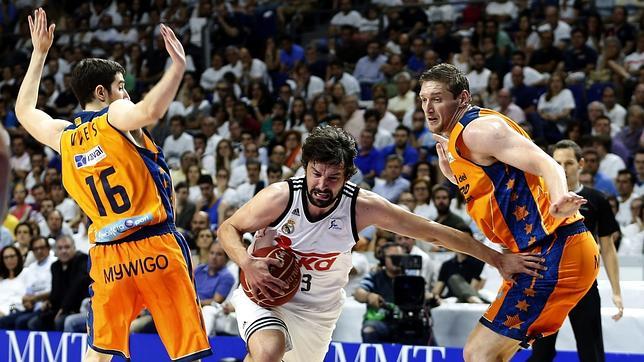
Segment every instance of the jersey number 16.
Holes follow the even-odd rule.
[[[113,166],[106,169],[100,172],[99,177],[102,188],[109,202],[112,212],[116,214],[121,214],[130,209],[131,203],[124,187],[119,185],[111,186],[109,183],[108,177],[116,172]],[[98,192],[96,183],[93,176],[89,176],[84,180],[90,189],[98,209],[99,215],[103,216],[107,216],[107,212]],[[119,195],[123,204],[119,204],[116,195]]]

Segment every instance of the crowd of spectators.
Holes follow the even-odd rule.
[[[544,149],[565,137],[585,147],[581,183],[602,190],[609,199],[622,229],[614,238],[620,255],[643,254],[644,130],[644,10],[615,1],[536,0],[476,2],[450,1],[439,4],[426,0],[288,0],[157,0],[67,1],[21,0],[0,2],[0,118],[11,144],[11,207],[0,230],[0,328],[51,329],[78,328],[77,318],[87,295],[87,218],[62,187],[59,155],[34,141],[21,127],[14,113],[15,98],[29,60],[31,43],[26,18],[35,6],[45,5],[57,29],[44,71],[37,106],[55,118],[71,119],[80,108],[71,89],[71,69],[83,57],[104,57],[124,65],[127,92],[136,103],[159,78],[170,63],[159,32],[159,22],[172,26],[187,51],[187,70],[177,96],[164,117],[150,131],[168,159],[177,199],[176,224],[192,247],[198,294],[208,307],[223,303],[237,281],[237,268],[229,263],[215,236],[218,225],[265,186],[301,173],[301,147],[309,132],[318,125],[342,126],[359,141],[358,172],[351,180],[422,216],[462,230],[470,229],[478,240],[487,242],[467,213],[457,190],[439,173],[434,141],[417,98],[418,75],[435,64],[449,61],[467,75],[474,105],[494,109],[514,119]],[[460,301],[481,302],[475,291],[484,284],[479,265],[461,255],[452,256],[430,245],[369,228],[362,232],[355,254],[376,252],[378,246],[392,241],[403,246],[392,251],[422,255],[428,298],[440,299],[460,293],[448,289],[457,278],[472,286]],[[387,272],[371,273],[364,257],[354,257],[355,269],[347,293],[374,286],[370,279]],[[227,304],[215,310],[203,309],[213,331],[215,316],[232,312]],[[367,330],[370,337],[387,332],[377,326]],[[381,300],[373,297],[368,303],[378,306]]]

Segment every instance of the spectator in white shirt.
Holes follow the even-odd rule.
[[[550,26],[554,34],[554,45],[561,49],[565,48],[570,40],[571,34],[571,27],[564,21],[560,20],[558,7],[553,5],[548,5],[545,9],[545,20]]]
[[[636,50],[631,53],[624,58],[624,66],[629,73],[633,75],[637,75],[639,71],[641,66],[644,65],[644,31],[638,35],[637,39]]]
[[[616,102],[615,90],[610,86],[604,88],[602,95],[602,102],[605,107],[606,111],[606,115],[611,119],[611,127],[614,134],[618,133],[625,125],[625,120],[627,112],[623,106]]]
[[[272,89],[271,79],[268,73],[266,64],[262,60],[252,57],[248,49],[246,48],[241,48],[239,52],[240,62],[242,65],[242,71],[240,79],[242,85],[250,84],[253,81],[260,81],[266,85],[271,85],[268,89]]]
[[[23,310],[22,299],[26,290],[21,275],[23,268],[23,259],[19,250],[14,246],[10,245],[0,249],[0,290],[3,290],[0,294],[0,317],[7,316],[16,310]]]
[[[25,137],[19,134],[17,134],[11,137],[11,156],[9,162],[15,178],[24,179],[29,172],[31,168],[29,154],[26,152]]]
[[[337,58],[329,63],[329,67],[330,77],[327,83],[327,87],[331,87],[334,83],[339,82],[344,86],[345,91],[346,95],[356,95],[359,97],[361,92],[359,82],[350,74],[344,71],[344,65],[342,61]]]
[[[503,88],[497,93],[497,98],[498,106],[494,108],[494,110],[508,117],[514,121],[519,124],[526,124],[526,117],[524,111],[512,101],[512,97],[510,92],[507,88]]]
[[[470,86],[470,90],[471,94],[482,94],[486,90],[491,72],[491,70],[485,68],[485,58],[483,54],[479,52],[475,52],[472,57],[473,60],[472,69],[466,76],[468,80]]]
[[[211,58],[211,64],[201,75],[200,84],[203,88],[209,92],[212,92],[215,88],[216,84],[223,79],[223,75],[229,70],[226,68],[224,68],[224,62],[222,54],[215,52]]]
[[[411,89],[411,76],[406,72],[401,72],[395,76],[393,80],[396,84],[397,91],[397,95],[389,99],[388,104],[388,108],[400,121],[408,109],[415,107],[415,100],[417,97],[415,93]]]
[[[516,5],[512,2],[507,0],[501,0],[497,1],[493,1],[487,4],[485,11],[487,15],[498,21],[502,23],[511,20],[517,19],[518,15],[518,9]]]
[[[329,32],[330,36],[334,36],[338,35],[340,27],[344,25],[348,25],[357,27],[361,24],[363,19],[360,13],[352,9],[352,0],[341,0],[340,3],[340,12],[339,12],[333,16],[330,22]]]
[[[526,65],[526,55],[522,50],[517,50],[512,53],[512,65],[521,67],[523,75],[523,83],[527,86],[535,86],[545,84],[548,77],[531,67]],[[507,72],[503,78],[503,87],[510,89],[513,87],[512,72]]]
[[[603,174],[612,180],[615,180],[619,171],[627,168],[621,157],[611,152],[612,141],[610,137],[605,135],[603,136],[592,136],[592,146],[596,149],[600,161],[599,168],[599,172]]]
[[[377,110],[373,109],[368,109],[363,113],[364,121],[364,126],[363,130],[367,130],[373,132],[375,136],[373,147],[379,150],[386,146],[392,145],[394,142],[394,138],[391,132],[379,127],[380,118],[380,114]]]
[[[81,212],[79,206],[75,201],[68,197],[67,193],[62,183],[58,180],[50,184],[50,191],[51,197],[55,204],[55,208],[61,212],[63,216],[63,220],[68,223],[73,227],[77,225],[80,220],[81,216]]]
[[[568,89],[564,88],[564,77],[560,74],[554,74],[550,79],[548,83],[548,91],[540,96],[537,106],[537,110],[541,118],[545,121],[544,130],[549,141],[553,142],[562,137],[568,124],[571,119],[572,112],[575,108],[575,101],[571,91]]]
[[[185,118],[178,115],[172,117],[170,120],[170,135],[165,140],[163,144],[163,151],[168,165],[172,168],[179,168],[180,164],[180,158],[183,153],[187,151],[194,151],[194,141],[192,136],[185,132]]]
[[[615,183],[618,195],[619,208],[615,218],[622,228],[628,225],[632,222],[633,216],[631,212],[631,202],[639,197],[634,191],[634,188],[637,180],[635,175],[627,169],[619,170]]]
[[[40,310],[44,301],[48,299],[51,290],[52,282],[51,266],[57,259],[53,254],[50,246],[47,240],[43,236],[33,238],[30,244],[30,249],[33,254],[34,262],[24,269],[21,274],[25,288],[25,294],[22,299],[22,304],[24,308],[24,314],[31,314]],[[0,328],[5,327],[0,321]],[[15,316],[14,321],[18,318]]]
[[[379,123],[379,128],[389,132],[389,133],[393,134],[400,123],[396,116],[388,110],[389,100],[385,95],[374,95],[373,108],[377,110],[380,114],[382,118]]]
[[[310,104],[316,96],[324,92],[325,85],[323,79],[311,74],[309,67],[304,63],[299,63],[294,67],[293,78],[296,84],[290,87],[295,90],[293,95],[303,97]]]

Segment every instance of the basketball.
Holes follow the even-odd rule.
[[[260,293],[257,297],[253,295],[247,284],[243,270],[240,273],[240,282],[245,293],[253,302],[262,307],[273,307],[285,304],[296,294],[300,287],[301,275],[299,264],[294,254],[291,251],[275,246],[255,250],[252,256],[261,257],[266,257],[283,261],[282,267],[270,265],[269,270],[272,276],[282,280],[288,284],[288,288],[280,293],[269,291],[273,300],[272,300]]]

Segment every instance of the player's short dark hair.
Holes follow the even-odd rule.
[[[461,94],[462,90],[467,90],[469,93],[469,84],[467,79],[464,74],[460,71],[454,65],[446,63],[442,63],[432,67],[420,75],[420,83],[428,81],[434,81],[446,84],[448,89],[455,97]]]
[[[96,58],[87,58],[80,61],[72,70],[72,89],[82,108],[88,103],[92,101],[94,96],[94,91],[97,86],[101,85],[106,89],[108,93],[111,91],[111,84],[114,80],[117,73],[125,74],[125,69],[118,63],[114,61]]]
[[[576,161],[580,161],[583,156],[583,153],[581,147],[575,142],[571,140],[567,139],[557,142],[554,146],[553,152],[554,150],[563,149],[572,149],[575,155]]]
[[[357,155],[356,141],[351,135],[342,129],[329,126],[323,127],[316,127],[307,138],[302,148],[302,163],[305,169],[309,162],[319,162],[327,164],[344,166],[345,176],[347,179],[354,175],[356,171],[354,160]]]

